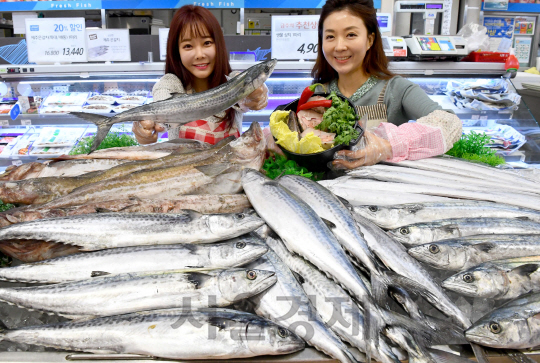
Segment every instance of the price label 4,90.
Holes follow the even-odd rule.
[[[25,19],[26,27],[26,35],[28,51],[28,58],[30,62],[43,63],[70,62],[87,62],[85,34],[85,22],[84,18],[29,18]]]
[[[319,15],[303,15],[299,16],[272,16],[272,57],[277,59],[298,60],[308,60],[317,58],[318,46],[318,29]]]

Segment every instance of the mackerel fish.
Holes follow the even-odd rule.
[[[137,213],[181,213],[185,210],[193,210],[197,212],[205,214],[228,213],[239,213],[252,206],[247,198],[244,194],[235,194],[233,195],[188,195],[180,196],[173,200],[169,199],[164,200],[148,199],[141,199],[134,197],[126,199],[106,201],[97,203],[90,203],[78,206],[62,208],[54,208],[50,209],[42,206],[28,206],[20,208],[11,209],[0,213],[0,228],[13,224],[41,219],[63,217],[86,214],[108,212]]]
[[[66,177],[54,176],[49,177],[28,179],[17,181],[10,181],[0,184],[0,200],[7,202],[26,204],[42,204],[67,194],[78,188],[91,184],[117,178],[128,175],[135,172],[165,167],[190,165],[194,166],[211,164],[213,162],[202,163],[202,161],[208,159],[227,144],[232,141],[232,137],[217,144],[211,149],[180,155],[175,154],[155,160],[135,161],[125,163],[97,172],[89,173],[72,177]]]
[[[284,175],[277,180],[279,184],[287,189],[307,204],[316,212],[319,217],[331,222],[332,226],[331,229],[344,249],[350,253],[368,269],[371,273],[376,274],[379,272],[376,264],[375,257],[368,247],[355,222],[350,212],[334,194],[316,182],[304,177],[293,175]]]
[[[245,192],[254,208],[269,226],[273,230],[278,234],[290,251],[301,255],[344,287],[361,301],[368,301],[371,297],[369,291],[348,259],[342,247],[330,230],[309,205],[278,184],[253,169],[243,169],[242,182]]]
[[[252,213],[220,214],[209,214],[205,215],[192,211],[188,211],[183,214],[103,213],[39,220],[11,225],[0,229],[0,239],[35,239],[47,241],[60,242],[81,247],[81,251],[90,251],[111,248],[146,245],[156,245],[182,243],[210,243],[236,237],[255,230],[265,222]]]
[[[85,317],[110,316],[155,309],[222,307],[262,292],[275,283],[277,279],[274,272],[251,269],[234,268],[210,270],[197,269],[137,272],[101,276],[79,281],[31,287],[0,288],[0,300],[21,307],[53,313],[73,319]]]
[[[525,294],[533,292],[540,292],[540,256],[527,257],[493,261],[484,263],[470,269],[451,276],[442,282],[442,286],[447,289],[463,295],[482,298],[505,299],[513,299]]]
[[[108,117],[90,113],[78,112],[70,112],[70,114],[94,123],[98,128],[96,136],[91,147],[91,152],[95,151],[104,139],[112,126],[116,123],[147,120],[158,122],[172,123],[182,125],[192,121],[206,118],[219,113],[229,108],[252,93],[263,84],[273,71],[277,63],[276,58],[255,65],[226,82],[212,89],[203,92],[192,94],[174,94],[166,100],[154,102],[127,110],[112,117]]]
[[[454,202],[397,204],[388,206],[366,205],[354,207],[354,211],[358,214],[372,221],[382,228],[389,229],[394,229],[411,224],[432,222],[438,220],[458,218],[512,218],[525,217],[534,222],[540,223],[540,212],[535,210],[497,203],[478,201],[452,201]]]
[[[247,234],[224,242],[208,244],[185,244],[127,247],[103,250],[66,256],[35,263],[0,269],[0,280],[34,283],[58,283],[82,280],[101,275],[116,274],[132,272],[146,272],[158,270],[174,270],[192,268],[220,268],[235,267],[247,264],[266,253],[268,249],[257,237],[251,234]]]
[[[478,235],[442,240],[413,247],[408,250],[408,253],[420,261],[438,269],[457,271],[469,269],[482,263],[494,260],[540,255],[540,235],[506,235]]]
[[[261,269],[268,271],[275,271],[278,281],[266,291],[249,299],[254,305],[254,309],[257,315],[261,316],[289,329],[304,339],[308,344],[343,363],[356,363],[357,361],[347,347],[324,323],[317,315],[308,298],[288,267],[281,261],[273,251],[269,251],[266,255],[249,264],[246,268]]]
[[[446,219],[432,222],[412,224],[388,231],[391,236],[405,245],[410,246],[418,245],[445,239],[474,235],[493,234],[536,234],[540,235],[540,223],[532,222],[527,219],[523,220],[519,219],[501,218],[457,218],[453,219]]]
[[[469,341],[490,347],[498,348],[517,349],[525,349],[534,347],[539,345],[540,339],[540,293],[534,293],[525,295],[509,302],[497,309],[487,314],[476,322],[465,333],[466,337]]]
[[[364,314],[345,291],[316,268],[304,259],[290,253],[281,240],[268,237],[266,243],[283,263],[295,274],[314,309],[325,324],[337,335],[342,339],[358,349],[362,352],[366,352],[366,340],[364,334]],[[399,361],[390,349],[384,350],[383,346],[377,350],[372,341],[372,353],[375,359],[384,363],[390,362],[394,363]]]
[[[65,350],[101,353],[137,354],[178,360],[247,358],[262,355],[275,355],[292,353],[304,348],[304,341],[289,330],[255,315],[227,309],[202,309],[190,311],[174,310],[155,311],[100,318],[84,321],[30,327],[0,332],[0,339],[8,340],[13,342],[45,346]]]

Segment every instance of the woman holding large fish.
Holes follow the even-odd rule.
[[[190,94],[203,92],[216,87],[226,82],[228,78],[236,76],[240,72],[231,72],[223,33],[217,20],[211,12],[200,6],[186,5],[179,9],[175,14],[170,27],[167,49],[167,54],[165,74],[153,88],[153,97],[155,102],[167,99],[176,94]],[[213,144],[231,135],[240,136],[242,120],[242,113],[250,110],[259,110],[266,107],[268,100],[268,89],[264,84],[234,106],[217,114],[204,119],[190,122],[181,126],[163,124],[150,120],[134,122],[133,131],[139,143],[144,144],[152,143],[157,141],[158,133],[167,130],[169,139],[183,138],[194,139]]]
[[[333,165],[337,168],[354,168],[364,165],[372,165],[382,161],[414,160],[442,154],[449,150],[460,137],[462,125],[458,117],[442,110],[441,106],[429,98],[419,86],[388,71],[388,61],[383,50],[382,41],[372,0],[328,0],[323,7],[319,22],[318,39],[318,56],[312,72],[314,84],[318,83],[325,84],[326,89],[349,98],[357,109],[361,116],[367,114],[368,118],[364,141],[358,144],[361,148],[357,150],[343,150],[337,153]],[[316,92],[323,91],[321,86],[317,86]],[[417,123],[408,123],[409,120],[417,120]]]

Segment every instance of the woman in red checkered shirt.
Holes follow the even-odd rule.
[[[226,82],[228,77],[234,77],[238,72],[232,72],[229,62],[223,33],[217,20],[211,12],[200,6],[186,5],[180,8],[175,14],[171,23],[168,40],[165,74],[153,88],[153,97],[155,102],[169,98],[174,93],[193,93],[202,92],[216,87]],[[197,120],[186,124],[180,127],[165,125],[148,121],[133,122],[133,131],[139,143],[144,144],[152,143],[157,141],[158,133],[167,130],[169,139],[184,138],[197,140],[208,143],[214,144],[231,135],[240,136],[242,120],[242,114],[248,110],[259,110],[266,107],[268,99],[268,90],[264,84],[238,104],[218,114],[202,120]]]

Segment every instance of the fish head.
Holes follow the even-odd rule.
[[[262,183],[272,180],[267,177],[261,173],[259,171],[252,168],[245,168],[242,172],[242,183],[244,187],[244,189],[247,184],[264,184]]]
[[[240,236],[229,241],[210,245],[209,257],[211,261],[219,266],[231,266],[231,264],[234,260],[233,266],[240,266],[255,260],[259,257],[265,254],[268,250],[268,248],[262,241],[258,243],[248,236]]]
[[[394,229],[388,231],[387,233],[392,237],[400,242],[405,245],[416,245],[432,241],[432,235],[431,230],[427,229],[414,225],[407,225],[409,226],[404,226]]]
[[[258,170],[262,167],[266,153],[266,141],[261,128],[258,122],[253,122],[248,130],[235,140],[231,142],[228,146],[227,160],[232,163],[239,164],[245,167],[252,168]]]
[[[252,89],[256,89],[262,86],[264,82],[268,79],[274,70],[277,63],[277,59],[272,59],[267,61],[259,63],[254,66],[250,67],[246,72],[244,79],[244,85],[245,87],[251,84]]]
[[[538,344],[529,345],[532,339],[532,330],[528,324],[527,317],[523,312],[512,307],[513,308],[502,308],[494,311],[486,315],[473,324],[470,328],[465,331],[465,335],[466,339],[472,342],[490,347],[515,349],[531,347]]]
[[[246,269],[229,269],[221,272],[218,278],[218,286],[223,298],[232,303],[252,296],[264,291],[277,282],[277,277],[274,271],[255,269]]]
[[[262,319],[259,321],[253,321],[248,324],[244,336],[242,337],[246,342],[250,351],[257,355],[272,355],[289,354],[304,349],[306,342],[296,334],[289,330],[272,322]]]
[[[394,224],[398,223],[400,216],[400,209],[385,206],[369,205],[363,205],[359,206],[354,206],[354,211],[365,218],[371,221],[380,226],[384,226],[390,224]]]
[[[236,213],[216,214],[208,215],[207,223],[211,232],[217,235],[223,235],[230,234],[234,231],[236,236],[244,234],[253,231],[261,226],[265,223],[254,211],[249,209],[241,213]]]
[[[488,264],[484,264],[468,270],[456,274],[448,278],[442,282],[442,286],[447,289],[454,291],[466,296],[486,298],[494,298],[507,292],[509,286],[509,282],[507,277],[505,271]]]
[[[452,246],[445,243],[433,242],[434,243],[429,243],[418,246],[411,247],[408,251],[409,255],[410,255],[418,260],[438,269],[458,270],[455,266],[463,259],[462,255],[464,254],[463,250],[452,248]]]

